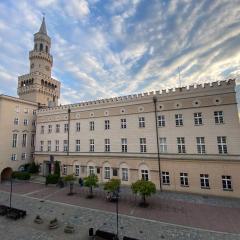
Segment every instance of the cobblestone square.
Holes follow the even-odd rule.
[[[214,198],[202,198],[201,196],[171,193],[159,193],[147,200],[151,203],[148,208],[140,208],[137,203],[139,199],[132,196],[127,188],[121,191],[122,198],[119,203],[119,231],[121,239],[125,235],[143,240],[172,239],[240,239],[240,211],[239,200],[234,199]],[[52,239],[88,239],[88,229],[90,228],[106,230],[116,232],[116,225],[115,204],[106,201],[104,193],[101,189],[95,189],[95,198],[90,200],[86,198],[88,189],[81,189],[76,185],[74,188],[75,194],[72,196],[68,196],[68,187],[61,189],[54,186],[45,186],[41,184],[17,182],[13,184],[13,192],[12,203],[13,207],[21,208],[27,211],[26,219],[15,221],[10,220],[0,216],[0,239],[8,240],[17,239]],[[9,183],[0,184],[0,204],[9,204]],[[60,224],[58,229],[54,230],[48,230],[48,222],[55,217],[59,220]],[[69,223],[75,227],[75,234],[68,234],[64,233],[64,227]],[[33,222],[36,215],[40,215],[44,221],[43,225],[39,225]]]

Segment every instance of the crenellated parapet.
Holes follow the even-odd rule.
[[[176,97],[182,96],[186,97],[186,95],[189,96],[193,94],[199,93],[200,94],[219,90],[228,88],[234,90],[236,84],[234,79],[228,79],[230,80],[219,81],[208,83],[198,84],[175,88],[167,89],[136,94],[116,97],[111,98],[99,99],[91,101],[87,101],[74,104],[64,105],[52,108],[47,108],[38,110],[38,112],[46,112],[54,110],[56,111],[61,110],[66,110],[70,108],[72,109],[84,107],[88,107],[104,104],[110,104],[125,103],[133,101],[145,100],[152,99],[155,95],[159,101],[163,98],[168,97],[173,97],[178,96]]]
[[[51,67],[53,63],[53,59],[52,55],[48,54],[50,53],[42,52],[38,52],[34,50],[33,50],[29,52],[29,59],[30,61],[34,59],[34,58],[39,59],[40,59],[48,61],[51,65]]]

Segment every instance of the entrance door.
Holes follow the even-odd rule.
[[[48,176],[51,172],[51,165],[49,161],[45,161],[43,164],[43,176]]]

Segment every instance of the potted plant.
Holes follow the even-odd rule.
[[[146,201],[146,197],[150,196],[155,193],[156,193],[156,187],[154,183],[150,181],[143,180],[139,180],[132,184],[131,188],[134,194],[140,194],[142,198],[142,201],[140,202],[140,206],[145,207],[149,206],[148,205],[148,203]]]
[[[98,185],[98,179],[97,175],[92,174],[90,175],[89,176],[84,178],[84,186],[89,187],[89,193],[88,198],[93,198],[93,187],[97,187]]]
[[[74,194],[73,191],[73,187],[75,179],[76,179],[74,175],[72,174],[70,175],[68,175],[64,177],[64,181],[69,183],[70,189],[69,193],[67,194],[69,195],[73,195]]]
[[[120,186],[121,183],[119,179],[112,179],[110,180],[104,184],[104,190],[108,191],[107,192],[107,200],[111,201],[115,201],[117,200]]]

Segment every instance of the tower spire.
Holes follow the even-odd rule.
[[[47,35],[47,31],[45,21],[45,14],[43,14],[43,18],[42,23],[40,27],[39,32],[40,33]]]

